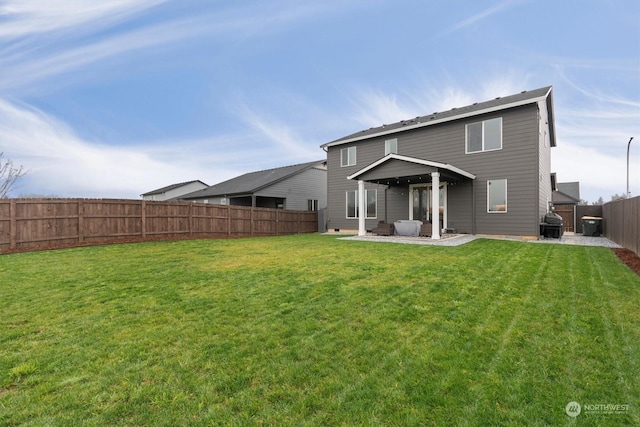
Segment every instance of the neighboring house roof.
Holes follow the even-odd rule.
[[[194,183],[198,183],[198,182],[206,186],[207,186],[207,184],[199,180],[193,180],[191,181],[190,181],[179,183],[174,184],[157,189],[146,193],[143,193],[142,196],[147,196],[166,193],[167,192],[180,187]]]
[[[560,191],[554,191],[552,195],[552,202],[559,205],[562,204],[577,204],[581,201],[580,200],[575,198]]]
[[[338,145],[384,135],[389,135],[400,132],[464,118],[543,101],[546,102],[549,115],[550,141],[551,146],[556,146],[552,94],[552,86],[545,87],[505,97],[499,97],[489,101],[474,104],[441,112],[435,112],[429,115],[419,116],[415,118],[364,130],[344,137],[322,145],[321,148]]]
[[[580,195],[579,182],[568,182],[564,183],[557,183],[557,190],[566,195],[578,201],[580,200]]]
[[[318,160],[312,162],[247,173],[204,189],[189,193],[180,197],[180,199],[197,199],[206,197],[225,196],[243,194],[251,194],[285,179],[317,166],[325,163],[327,160]]]

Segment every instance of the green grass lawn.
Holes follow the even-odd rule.
[[[117,245],[0,256],[0,425],[241,425],[361,425],[365,426],[460,425],[637,425],[640,421],[640,279],[607,249],[478,239],[460,247],[422,246],[337,240],[335,236],[303,235],[297,236],[225,240],[201,240]],[[583,406],[578,418],[567,417],[564,407],[573,400]],[[610,414],[590,405],[628,405],[620,414]]]

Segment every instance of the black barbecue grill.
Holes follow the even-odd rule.
[[[559,238],[563,235],[563,221],[561,216],[555,213],[550,212],[545,215],[543,221],[540,225],[540,234],[544,236],[544,237]]]

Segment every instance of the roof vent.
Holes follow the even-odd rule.
[[[496,97],[495,99],[497,100],[501,98],[502,97]]]
[[[454,107],[451,109],[452,111],[457,109],[457,107]]]
[[[520,93],[523,94],[527,92],[528,91],[524,90]]]

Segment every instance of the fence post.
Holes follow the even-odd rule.
[[[252,205],[250,212],[250,235],[253,236],[254,236],[254,208]]]
[[[227,205],[227,235],[230,236],[231,236],[231,206],[229,205]]]
[[[10,205],[10,249],[14,249],[17,247],[16,234],[17,236],[16,213],[16,200],[11,198]]]
[[[142,199],[141,206],[141,234],[142,238],[146,238],[146,201]]]
[[[189,237],[192,237],[193,233],[193,209],[192,211],[193,206],[193,202],[192,201],[189,205],[189,211],[188,209],[189,219]]]
[[[78,242],[80,243],[84,242],[84,206],[83,199],[78,199],[78,204],[77,208],[78,212]]]

